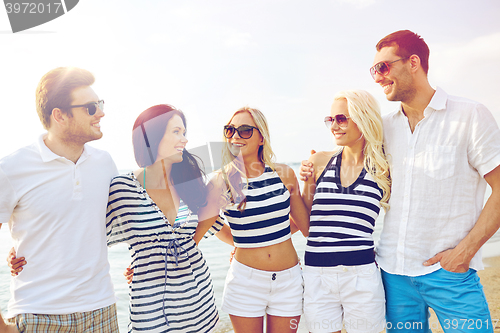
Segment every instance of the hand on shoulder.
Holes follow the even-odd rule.
[[[311,155],[308,161],[311,165],[312,171],[312,176],[305,181],[315,182],[321,174],[327,165],[330,160],[339,150],[339,149],[332,151],[325,151],[317,152]]]

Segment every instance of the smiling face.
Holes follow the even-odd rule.
[[[346,127],[340,127],[335,120],[331,126],[331,130],[334,136],[336,144],[340,146],[352,146],[356,144],[362,144],[364,147],[364,140],[361,132],[356,124],[352,119],[348,119]],[[330,115],[334,118],[337,115],[342,114],[349,118],[348,105],[346,99],[342,98],[343,99],[337,99],[333,102]]]
[[[68,118],[68,125],[65,130],[64,133],[66,140],[80,144],[84,144],[87,142],[100,139],[103,134],[100,128],[100,119],[105,116],[104,111],[98,108],[95,114],[91,116],[88,113],[86,107],[79,107],[77,108],[72,108],[71,111],[72,116]],[[97,95],[90,86],[85,86],[73,90],[71,94],[72,100],[71,105],[82,105],[100,101]]]
[[[177,163],[182,162],[183,158],[183,152],[188,141],[186,137],[186,129],[181,117],[178,115],[174,115],[168,122],[164,135],[159,144],[158,147],[157,157],[156,162],[163,159],[172,163]]]
[[[410,72],[408,60],[400,60],[389,65],[390,70],[388,75],[383,76],[379,74],[375,74],[375,82],[381,85],[388,101],[400,101],[404,103],[410,102],[414,97],[416,93],[416,90],[414,86],[413,78]],[[389,63],[402,58],[396,54],[397,46],[391,46],[389,47],[385,47],[376,53],[373,65],[383,61]]]
[[[230,152],[235,156],[241,155],[244,159],[250,158],[254,158],[258,159],[258,155],[259,149],[263,144],[263,137],[257,129],[253,129],[253,132],[251,137],[247,139],[242,139],[236,130],[233,137],[227,140]],[[257,127],[250,113],[246,112],[240,112],[233,116],[233,117],[228,124],[233,126],[237,128],[243,125],[247,125]]]

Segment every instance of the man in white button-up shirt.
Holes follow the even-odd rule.
[[[91,87],[95,77],[86,70],[68,67],[50,70],[40,81],[36,94],[37,110],[41,121],[47,133],[40,136],[37,142],[0,159],[0,225],[8,222],[15,249],[20,257],[26,258],[27,263],[19,274],[11,279],[12,298],[9,302],[7,316],[11,323],[15,323],[21,332],[118,332],[114,291],[109,272],[110,268],[107,255],[105,220],[110,181],[118,173],[109,153],[87,146],[87,142],[102,138],[100,120],[104,116],[103,104]]]
[[[370,71],[376,83],[381,85],[388,100],[401,102],[398,110],[384,117],[385,150],[390,163],[392,182],[390,209],[385,217],[383,230],[377,250],[377,261],[382,269],[386,294],[388,331],[429,332],[428,307],[434,309],[445,332],[493,332],[490,314],[476,271],[483,268],[480,248],[500,227],[500,131],[491,113],[482,104],[462,98],[447,95],[441,88],[433,89],[427,80],[429,49],[421,37],[407,30],[388,35],[377,44],[377,52]],[[483,209],[486,182],[492,187],[492,193]]]

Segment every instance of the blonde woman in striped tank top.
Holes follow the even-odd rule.
[[[390,194],[389,166],[383,150],[383,138],[382,121],[377,101],[368,92],[360,90],[339,91],[335,96],[330,115],[323,120],[334,137],[335,143],[341,148],[330,152],[319,152],[312,155],[309,162],[314,165],[314,172],[305,183],[303,197],[306,205],[311,213],[309,233],[305,254],[304,281],[304,308],[305,320],[310,332],[319,333],[340,332],[343,326],[348,333],[376,333],[384,330],[385,320],[385,298],[380,272],[375,263],[374,241],[372,235],[375,223],[381,208],[389,209],[388,201]],[[300,173],[307,171],[303,166]]]
[[[224,128],[223,169],[211,180],[206,214],[205,228],[199,227],[195,239],[199,238],[214,222],[214,217],[222,209],[229,223],[236,249],[227,277],[223,297],[222,310],[229,313],[235,333],[255,333],[264,332],[264,319],[266,319],[268,333],[296,332],[302,311],[303,283],[297,255],[291,240],[291,231],[296,231],[298,227],[306,236],[308,228],[308,215],[302,200],[298,183],[293,170],[286,165],[274,163],[268,127],[265,117],[259,110],[246,107],[235,112]]]

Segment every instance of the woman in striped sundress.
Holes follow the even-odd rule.
[[[375,222],[381,207],[387,210],[390,193],[389,166],[383,150],[383,136],[382,121],[377,101],[369,93],[359,90],[338,92],[335,96],[330,115],[325,118],[325,122],[340,149],[332,152],[319,152],[312,155],[309,161],[314,165],[314,174],[304,183],[303,199],[310,212],[310,225],[305,254],[304,281],[304,314],[310,332],[340,332],[343,325],[349,333],[357,332],[370,333],[383,331],[385,323],[385,297],[379,270],[375,262],[374,243],[372,235]]]
[[[132,259],[133,279],[130,288],[130,316],[129,333],[135,331],[194,333],[212,332],[218,321],[218,314],[215,304],[211,277],[206,263],[193,238],[197,229],[199,212],[206,203],[207,189],[197,160],[186,150],[186,121],[182,112],[169,105],[158,105],[145,110],[137,119],[133,128],[133,141],[135,157],[140,169],[125,175],[118,176],[112,180],[108,205],[107,220],[108,246],[124,242],[128,245]]]
[[[215,216],[221,207],[229,223],[236,250],[226,280],[221,309],[229,314],[235,333],[256,333],[263,332],[263,324],[266,317],[267,333],[296,332],[302,312],[303,282],[297,255],[291,240],[290,215],[294,220],[292,228],[298,227],[307,236],[308,222],[308,214],[301,198],[299,186],[293,170],[286,165],[273,163],[273,153],[271,149],[268,127],[264,116],[259,110],[246,107],[235,112],[224,128],[223,169],[211,180],[208,209],[208,216]],[[212,224],[214,220],[207,220],[205,230]]]

